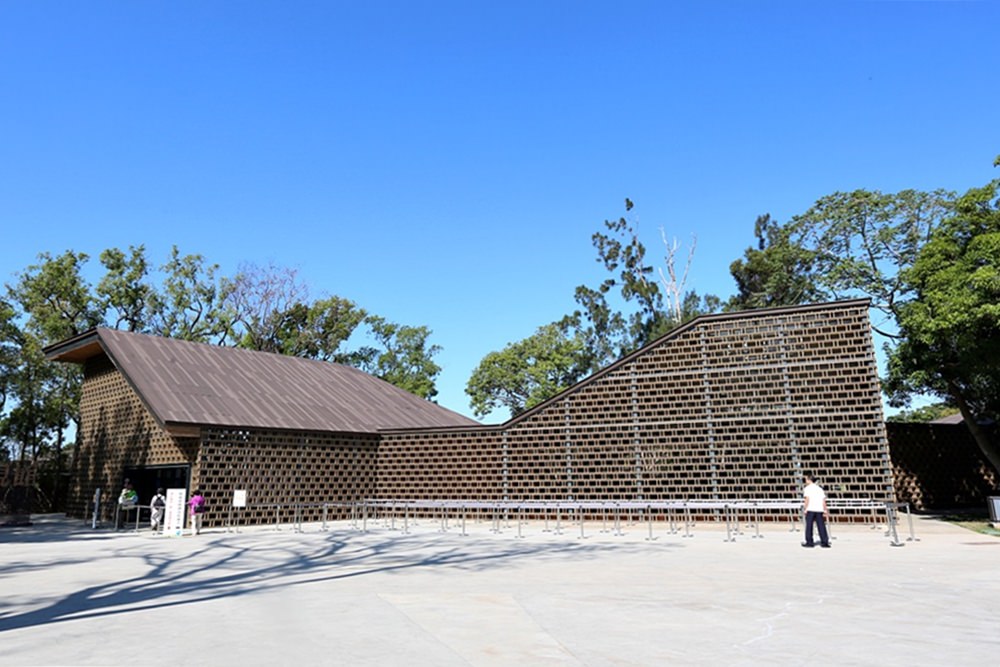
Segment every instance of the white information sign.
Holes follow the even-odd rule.
[[[181,488],[177,489],[167,489],[166,494],[166,502],[163,534],[171,536],[182,536],[184,526],[186,503],[186,489]]]
[[[247,503],[247,492],[244,488],[243,490],[234,490],[233,495],[233,499],[232,506],[235,508],[245,508]]]

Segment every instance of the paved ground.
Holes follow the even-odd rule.
[[[0,528],[0,665],[483,665],[995,665],[1000,663],[1000,538],[979,535],[926,517],[916,520],[916,541],[894,549],[880,529],[836,525],[834,548],[805,550],[787,524],[764,526],[762,539],[744,535],[727,543],[724,525],[700,524],[689,539],[658,526],[651,542],[645,525],[629,525],[622,536],[601,532],[601,524],[588,525],[582,540],[577,526],[565,526],[561,535],[543,531],[543,523],[525,526],[519,539],[515,524],[494,535],[490,523],[469,524],[467,536],[426,520],[406,533],[373,523],[365,534],[346,523],[331,524],[329,532],[310,525],[301,533],[260,529],[177,538],[88,529],[83,522],[36,516],[33,528]]]

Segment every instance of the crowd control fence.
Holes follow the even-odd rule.
[[[508,533],[522,539],[528,530],[587,538],[588,530],[616,536],[624,535],[626,528],[642,527],[647,541],[657,540],[663,533],[692,539],[700,521],[725,524],[725,541],[734,542],[741,536],[762,540],[762,526],[786,526],[789,532],[801,531],[804,520],[802,500],[796,499],[779,499],[580,502],[566,501],[543,502],[442,500],[367,499],[355,502],[303,503],[279,503],[228,508],[224,526],[227,532],[239,532],[248,524],[245,519],[249,512],[270,518],[265,528],[303,532],[308,524],[327,532],[332,522],[346,522],[352,530],[367,532],[381,527],[406,533],[419,522],[434,522],[439,532],[458,532],[467,536],[470,523],[480,525],[489,524],[489,531],[496,534]],[[904,546],[898,533],[901,516],[907,517],[908,541],[917,541],[909,504],[860,499],[842,500],[830,499],[828,503],[829,515],[827,525],[832,539],[836,539],[836,526],[840,517],[849,516],[854,522],[860,516],[871,530],[883,530],[891,546]]]

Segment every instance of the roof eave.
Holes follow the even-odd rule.
[[[100,340],[98,329],[92,329],[78,335],[43,348],[43,352],[47,360],[80,364],[93,357],[106,352]]]

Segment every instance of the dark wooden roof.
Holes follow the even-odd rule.
[[[355,433],[372,433],[385,429],[478,425],[474,420],[423,399],[354,368],[345,365],[99,328],[45,349],[48,359],[78,363],[99,354],[106,354],[139,395],[155,418],[169,431],[179,434],[203,426],[215,426]]]

